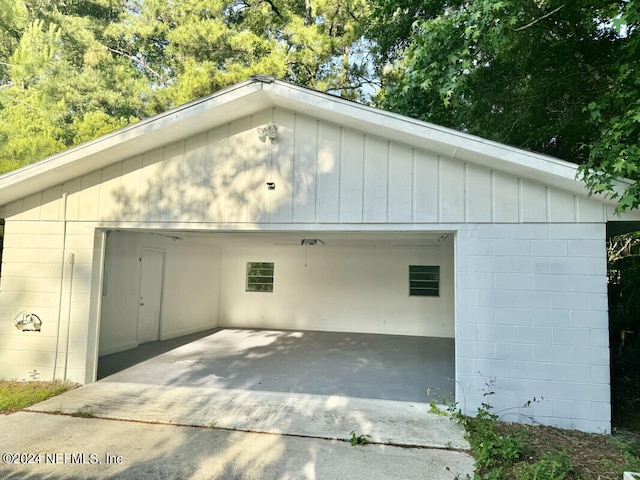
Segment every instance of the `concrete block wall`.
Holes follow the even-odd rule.
[[[87,347],[87,338],[94,252],[94,225],[69,221],[66,231],[66,245],[63,239],[63,226],[61,222],[51,221],[13,220],[9,218],[6,222],[0,286],[0,349],[0,378],[23,380],[34,378],[41,380],[68,379],[77,382],[85,382]],[[41,332],[22,332],[15,328],[13,318],[22,311],[36,314],[42,321]],[[63,264],[63,244],[65,251]]]
[[[463,226],[456,238],[456,274],[457,316],[456,320],[457,384],[456,399],[467,414],[474,414],[485,399],[482,394],[489,390],[495,393],[487,398],[504,420],[529,421],[592,432],[609,433],[611,426],[608,319],[605,230],[605,224],[477,224]],[[531,406],[522,408],[530,400]]]

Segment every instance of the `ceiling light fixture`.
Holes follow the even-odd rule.
[[[326,245],[325,244],[325,242],[319,239],[302,239],[301,241],[301,245],[305,247],[305,262],[304,266],[307,267],[308,261],[308,246]]]
[[[301,241],[301,245],[309,245],[314,246],[319,244],[324,245],[325,245],[325,242],[319,239],[302,239]]]

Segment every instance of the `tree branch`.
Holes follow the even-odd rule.
[[[280,11],[271,0],[264,0],[265,3],[269,4],[272,10],[279,18],[283,18],[281,13]]]
[[[515,29],[516,32],[518,32],[526,29],[545,19],[554,14],[563,8],[564,8],[565,4],[564,4],[552,11],[534,20],[528,24],[521,27]]]
[[[9,96],[5,98],[7,98],[15,102],[37,111],[43,114],[45,114],[44,110],[29,103],[11,96]]]
[[[165,83],[163,77],[157,72],[140,59],[133,56],[123,51],[105,46],[106,49],[116,54],[121,55],[130,59],[137,63],[145,69],[152,73],[153,75],[157,77],[161,84],[164,85]]]

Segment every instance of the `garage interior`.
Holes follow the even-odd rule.
[[[454,322],[453,232],[202,232],[119,230],[107,232],[100,327],[98,372],[102,376],[170,349],[144,364],[144,382],[180,384],[194,382],[222,388],[286,392],[443,403],[453,401],[455,371]],[[437,291],[424,295],[410,295],[410,266],[438,268]],[[248,287],[250,267],[258,265],[272,268],[268,287]],[[127,370],[117,373],[117,381],[128,381]],[[139,378],[141,369],[131,369]]]

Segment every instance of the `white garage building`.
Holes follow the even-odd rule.
[[[128,349],[150,340],[166,339],[220,326],[357,332],[455,338],[456,399],[466,413],[475,413],[487,381],[495,377],[495,409],[517,407],[534,398],[544,399],[525,410],[513,409],[542,423],[591,431],[610,432],[610,387],[605,238],[607,221],[638,220],[613,216],[613,205],[602,199],[589,198],[572,164],[382,111],[261,76],[0,177],[0,205],[5,227],[0,288],[0,378],[66,378],[82,383],[95,381],[98,356]]]

